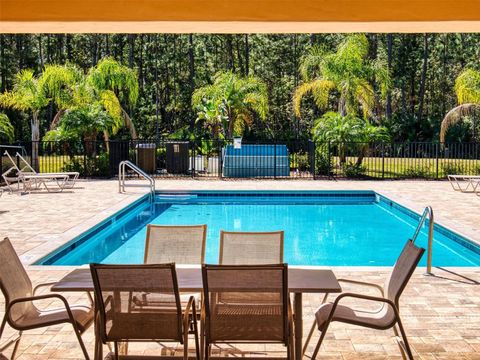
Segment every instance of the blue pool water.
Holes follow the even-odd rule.
[[[208,224],[206,263],[218,263],[219,230],[242,231],[262,231],[285,230],[284,261],[292,265],[361,266],[392,266],[406,241],[412,236],[418,221],[418,215],[383,197],[368,191],[353,192],[254,192],[198,192],[186,194],[170,193],[157,195],[154,205],[146,198],[139,201],[40,261],[37,263],[48,265],[81,265],[93,262],[108,263],[142,263],[147,224]],[[480,247],[437,224],[435,228],[433,250],[433,266],[480,266]],[[427,228],[425,227],[417,240],[417,244],[427,247]],[[425,264],[426,254],[420,263]]]

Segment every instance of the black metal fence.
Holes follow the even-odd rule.
[[[39,142],[39,167],[36,171],[45,172],[77,171],[84,177],[108,178],[117,175],[119,161],[130,160],[148,173],[157,177],[179,178],[184,177],[207,178],[309,178],[314,179],[332,177],[391,179],[411,178],[440,179],[445,178],[447,174],[480,174],[480,143],[460,143],[444,144],[429,142],[395,143],[316,143],[312,141],[244,141],[237,143],[232,140],[207,140],[181,141],[164,139],[160,141],[146,139],[131,141],[87,142]],[[24,166],[20,158],[14,156],[18,152],[27,162],[31,163],[32,142],[9,145],[1,145],[0,172],[4,172],[13,165],[4,152],[11,154],[19,169]]]

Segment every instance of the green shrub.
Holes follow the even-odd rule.
[[[109,153],[104,153],[93,157],[88,157],[74,158],[70,161],[64,165],[63,171],[72,172],[77,171],[83,176],[102,177],[110,175],[109,160]]]
[[[474,175],[480,175],[480,165],[476,165],[474,166],[472,171]]]
[[[446,163],[442,163],[441,167],[445,176],[449,175],[462,174],[463,174],[465,170],[463,165],[462,164],[458,164],[451,162],[444,162]]]
[[[367,170],[366,166],[355,164],[350,162],[342,165],[342,171],[344,175],[348,178],[359,178],[364,177]]]
[[[320,175],[324,175],[328,176],[331,175],[333,167],[332,160],[328,155],[318,149],[317,148],[315,159],[315,170],[316,174]]]
[[[426,178],[430,177],[430,168],[427,166],[418,166],[414,167],[405,169],[404,173],[406,177],[413,178]]]
[[[310,160],[308,154],[301,151],[293,155],[292,168],[296,168],[300,171],[306,171],[310,169]]]

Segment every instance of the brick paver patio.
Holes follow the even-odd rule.
[[[44,194],[13,195],[5,194],[0,198],[0,237],[9,236],[32,278],[34,283],[54,281],[71,271],[71,267],[42,267],[28,265],[38,257],[44,255],[141,196],[143,189],[129,189],[128,194],[118,194],[116,181],[83,181],[71,192]],[[447,269],[434,269],[434,277],[423,276],[423,269],[418,269],[406,290],[401,302],[401,311],[405,327],[417,359],[480,359],[480,268],[451,268]],[[366,189],[374,190],[420,213],[426,205],[432,205],[438,222],[480,243],[480,196],[454,192],[446,182],[405,181],[372,182],[368,181],[228,181],[163,180],[157,182],[157,189],[248,189],[289,190],[322,189],[333,190]],[[392,331],[375,331],[342,324],[334,324],[328,333],[319,357],[323,359],[401,359]],[[26,332],[21,342],[18,359],[81,359],[81,352],[70,326],[64,325]],[[356,268],[342,267],[333,269],[337,277],[361,279],[382,284],[388,272],[388,268]],[[313,313],[321,300],[320,296],[307,295],[304,301],[305,335],[313,319]],[[132,350],[147,354],[157,354],[161,348],[158,344],[131,345]],[[267,355],[284,350],[276,346],[248,346],[240,349],[263,351]],[[86,303],[87,299],[83,294],[66,294],[71,303]],[[93,352],[93,332],[91,328],[84,336],[88,349]],[[16,333],[8,328],[0,342],[0,345]],[[0,316],[3,316],[4,298],[0,298]],[[312,352],[313,342],[307,354]],[[319,339],[317,333],[313,341]]]

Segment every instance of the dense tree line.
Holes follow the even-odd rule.
[[[326,53],[334,51],[344,38],[342,34],[298,34],[276,35],[237,34],[233,35],[171,34],[0,34],[0,92],[12,89],[16,72],[29,68],[39,75],[47,64],[74,63],[85,72],[97,65],[102,58],[109,56],[137,72],[139,87],[138,100],[134,106],[125,102],[122,106],[133,121],[140,138],[175,134],[180,137],[195,132],[199,135],[212,134],[208,129],[198,128],[197,114],[192,105],[192,95],[196,89],[212,83],[218,71],[229,71],[240,76],[252,75],[266,83],[268,95],[268,111],[263,121],[258,114],[251,119],[243,136],[250,138],[309,138],[315,120],[325,113],[325,109],[320,109],[308,93],[302,101],[306,103],[300,115],[295,113],[293,99],[295,89],[302,84],[301,63],[313,48],[323,49]],[[480,34],[368,34],[368,59],[385,63],[390,73],[391,83],[386,96],[381,96],[381,85],[372,79],[376,102],[371,116],[373,122],[388,128],[392,141],[420,140],[438,140],[441,122],[447,112],[458,104],[454,89],[455,79],[465,67],[479,69]],[[15,129],[14,139],[29,140],[31,135],[29,113],[4,108]],[[50,103],[39,113],[41,137],[45,134],[58,111],[54,103]],[[460,124],[450,130],[447,139],[453,141],[468,141],[473,138],[467,126]],[[114,136],[128,138],[129,130],[123,129]],[[339,96],[334,88],[330,93],[331,101]]]

